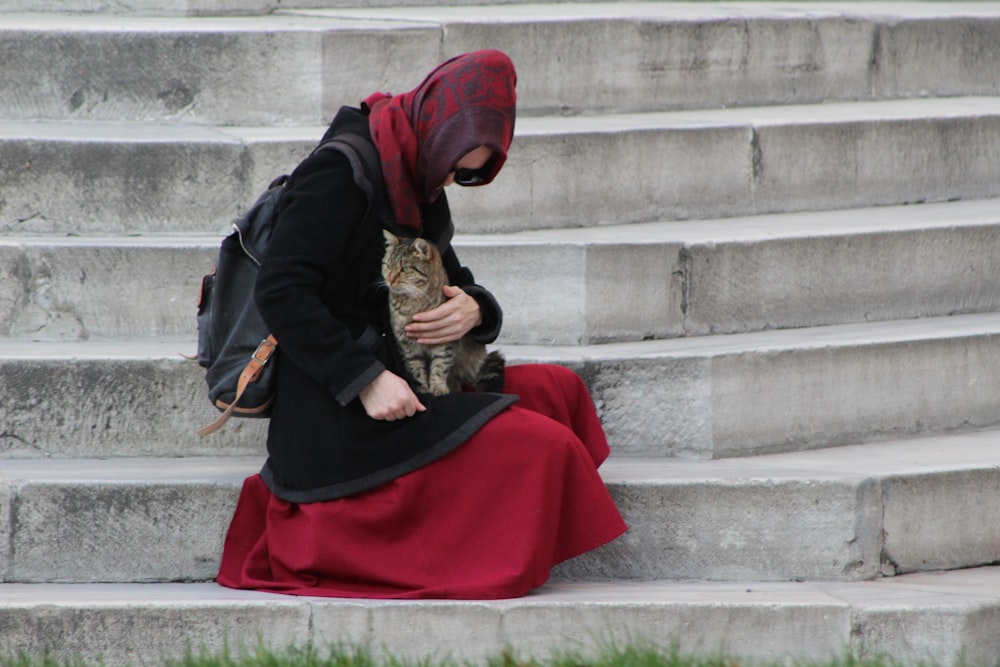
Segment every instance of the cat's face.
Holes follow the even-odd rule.
[[[442,270],[439,252],[433,244],[423,239],[402,239],[385,230],[386,249],[382,264],[382,274],[386,284],[392,293],[428,294],[432,290],[439,290]]]

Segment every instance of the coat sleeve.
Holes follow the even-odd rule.
[[[341,405],[346,405],[385,368],[364,341],[356,339],[348,327],[338,319],[324,301],[324,287],[351,277],[337,275],[351,268],[350,254],[365,218],[367,198],[354,182],[350,163],[337,151],[322,151],[305,160],[293,173],[282,201],[282,209],[255,283],[255,299],[261,315],[277,339],[282,353],[329,391]]]

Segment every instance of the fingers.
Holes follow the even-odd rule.
[[[413,398],[380,406],[369,413],[369,416],[378,420],[393,421],[405,419],[414,415],[419,412],[425,412],[426,408],[414,395]]]
[[[424,412],[426,408],[412,390],[406,381],[389,371],[383,371],[380,375],[361,391],[359,397],[368,415],[373,419],[392,421],[414,416],[417,412]]]
[[[423,412],[427,408],[415,397],[413,401],[407,401],[401,404],[394,406],[390,406],[375,415],[369,415],[373,418],[388,421],[395,421],[411,417],[418,412]]]
[[[418,325],[414,324],[408,325],[406,330],[409,337],[424,345],[433,345],[447,343],[457,340],[463,336],[465,332],[460,319],[447,319]]]
[[[482,321],[478,302],[459,288],[446,285],[443,291],[448,300],[432,310],[417,314],[406,328],[407,335],[420,343],[429,345],[447,343],[460,339]]]

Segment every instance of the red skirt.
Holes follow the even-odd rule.
[[[275,498],[258,475],[246,479],[225,542],[218,582],[223,586],[298,595],[363,598],[422,598],[489,599],[517,597],[544,583],[554,565],[613,540],[627,529],[596,469],[609,453],[608,445],[585,385],[576,374],[557,365],[508,366],[506,391],[520,396],[520,402],[498,415],[457,450],[424,467],[362,494],[324,502],[297,504]]]

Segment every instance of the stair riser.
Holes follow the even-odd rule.
[[[998,419],[994,398],[1000,391],[1000,336],[983,337],[778,350],[753,351],[643,359],[607,359],[582,363],[562,360],[582,373],[598,406],[605,428],[619,455],[652,456],[689,455],[714,458],[796,450],[936,432],[948,429],[996,424]]]
[[[969,115],[919,119],[885,119],[870,122],[858,121],[770,123],[752,122],[693,127],[676,126],[638,130],[622,126],[617,131],[516,137],[506,169],[494,184],[482,190],[456,191],[450,198],[462,231],[471,232],[586,226],[655,220],[722,217],[810,210],[821,210],[962,198],[975,199],[1000,194],[1000,168],[992,158],[1000,149],[1000,116],[970,111]]]
[[[218,245],[199,248],[151,247],[128,245],[119,245],[44,245],[0,244],[0,269],[9,279],[0,286],[0,336],[32,340],[87,340],[93,338],[130,338],[177,334],[194,334],[201,277],[212,270],[218,254]]]
[[[633,242],[567,243],[525,243],[514,240],[479,242],[455,241],[461,260],[473,269],[479,283],[490,287],[506,311],[501,343],[570,345],[756,331],[842,323],[985,312],[1000,309],[1000,295],[993,278],[1000,273],[1000,259],[991,244],[1000,231],[999,223],[991,225],[749,241],[693,243],[645,240],[632,233]],[[136,244],[121,240],[83,244],[9,241],[0,244],[0,270],[11,278],[0,286],[0,337],[31,340],[78,340],[166,335],[193,335],[200,278],[214,266],[219,242]]]
[[[308,626],[312,613],[309,608],[284,605],[278,599],[277,604],[262,608],[248,608],[245,603],[155,606],[139,603],[105,606],[92,604],[72,605],[58,604],[46,609],[28,608],[0,610],[0,621],[4,628],[6,645],[32,656],[52,655],[67,660],[82,660],[114,667],[127,667],[137,664],[161,664],[170,657],[182,661],[187,654],[219,656],[232,649],[253,653],[257,637],[266,638],[266,643],[277,651],[293,646],[304,646],[309,637]]]
[[[461,231],[467,233],[612,224],[651,220],[719,217],[960,198],[976,199],[1000,195],[1000,165],[991,157],[1000,151],[1000,116],[970,114],[966,117],[827,124],[646,129],[585,133],[543,133],[518,137],[502,176],[490,188],[456,189],[450,198]],[[230,220],[244,210],[275,175],[291,170],[317,140],[279,141],[248,140],[245,145],[217,138],[199,141],[79,141],[7,138],[0,146],[7,160],[19,167],[6,175],[5,198],[0,205],[0,231],[23,233],[211,232],[224,230]]]
[[[231,220],[243,213],[274,177],[289,170],[310,151],[315,142],[289,141],[264,142],[246,145],[219,135],[200,141],[173,141],[162,128],[158,137],[153,129],[132,140],[86,137],[81,141],[20,138],[0,138],[0,154],[15,168],[4,174],[4,200],[0,202],[0,232],[20,234],[45,233],[69,234],[118,233],[228,232]]]
[[[208,402],[204,371],[194,362],[180,359],[180,354],[194,354],[193,344],[179,345],[175,359],[145,360],[50,360],[18,361],[7,360],[0,365],[0,389],[7,400],[0,406],[1,444],[3,456],[20,458],[49,456],[90,457],[115,456],[184,456],[264,453],[266,420],[232,419],[223,432],[207,438],[198,438],[195,430],[213,421],[219,414]]]
[[[812,237],[703,243],[644,241],[637,236],[608,243],[584,245],[554,241],[545,245],[492,242],[456,247],[463,262],[472,268],[479,282],[490,287],[506,311],[501,342],[568,345],[758,331],[846,323],[993,311],[1000,308],[1000,293],[995,287],[995,276],[1000,274],[1000,259],[992,249],[1000,224],[969,227],[874,233],[816,235]]]
[[[1000,82],[990,77],[982,77],[982,72],[997,71],[1000,66],[1000,51],[996,48],[1000,23],[997,17],[989,18],[968,16],[944,21],[936,20],[922,20],[886,21],[880,25],[877,35],[879,46],[876,52],[873,81],[881,94],[887,97],[916,97],[928,95],[950,96],[970,85],[979,90],[980,94],[995,95],[1000,91]]]
[[[13,119],[162,120],[218,124],[318,123],[329,119],[342,104],[356,104],[373,90],[406,91],[445,57],[486,47],[501,48],[511,55],[519,69],[519,108],[530,113],[567,111],[631,111],[812,103],[826,101],[997,93],[996,83],[979,73],[1000,67],[995,45],[1000,36],[1000,21],[994,17],[940,17],[931,22],[884,17],[796,16],[785,12],[759,16],[709,9],[679,20],[653,6],[646,14],[626,10],[617,18],[487,20],[421,16],[416,20],[383,22],[279,21],[273,18],[208,27],[167,29],[147,20],[118,22],[98,33],[74,27],[61,30],[26,23],[0,40],[0,60],[8,64],[0,85],[19,94],[0,96],[0,115]],[[248,92],[273,91],[265,103],[248,103]],[[165,13],[198,13],[179,4]],[[222,1],[217,3],[227,13],[244,13]]]
[[[1000,479],[995,470],[957,471],[932,475],[887,479],[883,485],[883,501],[887,510],[884,526],[885,541],[883,570],[890,574],[922,569],[924,564],[931,564],[934,569],[957,569],[965,566],[958,564],[973,554],[996,561],[996,554],[1000,553],[1000,533],[991,529],[982,530],[982,509],[994,502],[1000,492]],[[948,512],[938,512],[942,507],[952,507]]]
[[[882,517],[878,484],[864,479],[851,483],[815,481],[752,480],[741,482],[701,480],[660,484],[634,485],[609,483],[609,488],[630,530],[616,541],[563,564],[555,575],[561,580],[647,579],[670,578],[709,580],[845,580],[870,579],[880,574],[880,532]],[[774,507],[784,508],[782,517],[775,516]]]
[[[759,159],[755,164],[755,209],[759,212],[843,208],[867,204],[911,203],[944,199],[977,198],[976,192],[995,191],[995,174],[991,174],[1000,145],[1000,117],[978,118],[923,119],[888,123],[854,123],[764,127],[756,128]]]
[[[89,14],[94,13],[157,16],[179,16],[266,14],[277,8],[278,2],[274,0],[130,0],[127,4],[119,3],[110,3],[105,0],[6,0],[0,12],[48,12]]]
[[[996,470],[972,470],[893,477],[881,480],[858,479],[849,484],[820,479],[807,481],[757,480],[729,484],[713,480],[643,486],[611,483],[610,488],[630,528],[623,538],[564,564],[555,575],[562,580],[687,578],[730,581],[751,580],[861,580],[919,571],[955,569],[995,562],[1000,533],[978,509],[997,495],[1000,473]]]
[[[1000,539],[1000,527],[976,509],[995,495],[1000,484],[1000,470],[979,469],[974,471],[904,476],[882,480],[860,477],[849,481],[757,479],[736,482],[722,479],[673,480],[647,484],[609,481],[609,488],[630,529],[617,541],[563,564],[555,573],[556,580],[652,579],[852,581],[896,573],[976,566],[993,562]],[[11,540],[5,579],[17,582],[119,582],[211,580],[216,574],[225,531],[236,503],[240,478],[257,470],[249,462],[214,481],[105,483],[99,482],[22,482],[9,486],[9,523],[1,532]],[[939,534],[929,541],[924,537],[938,528]],[[934,508],[923,515],[916,508]],[[786,510],[776,517],[774,507]]]
[[[674,19],[666,11],[660,19],[631,18],[625,9],[624,18],[525,22],[457,22],[445,24],[445,52],[459,53],[488,45],[508,51],[518,68],[519,107],[531,112],[588,111],[634,111],[747,106],[766,104],[819,102],[835,99],[866,99],[879,96],[870,86],[870,56],[876,28],[872,23],[833,17],[803,19],[787,15],[769,20],[707,10],[711,18]]]
[[[0,611],[6,638],[32,656],[51,648],[53,657],[97,659],[110,667],[161,662],[164,656],[182,658],[188,649],[219,655],[225,647],[235,654],[255,650],[258,636],[264,645],[279,651],[293,645],[301,648],[310,639],[322,656],[330,645],[366,648],[376,656],[388,653],[400,659],[451,658],[481,664],[513,647],[519,656],[548,656],[554,651],[572,650],[591,656],[612,644],[625,646],[638,641],[668,649],[674,641],[682,651],[700,650],[712,655],[723,650],[753,658],[772,659],[788,654],[820,661],[842,653],[848,640],[851,614],[847,608],[827,601],[808,605],[788,605],[777,611],[771,605],[748,602],[714,605],[695,602],[649,606],[636,601],[588,605],[580,603],[544,606],[467,602],[418,602],[401,605],[343,601],[290,604],[278,595],[266,606],[257,598],[252,606],[238,599],[227,603],[177,604],[143,609],[142,604],[88,604],[39,611],[31,606]],[[954,640],[942,646],[941,651],[958,650]],[[59,637],[59,646],[50,646],[45,638]],[[975,644],[983,643],[984,637],[974,637]],[[892,615],[893,622],[906,614]]]
[[[0,46],[0,58],[14,69],[0,80],[0,89],[22,91],[2,105],[7,118],[32,120],[47,119],[174,121],[249,125],[288,122],[319,123],[322,118],[322,34],[318,32],[212,32],[163,30],[146,21],[137,30],[77,31],[4,31]]]
[[[14,526],[10,531],[13,556],[7,567],[7,580],[27,582],[129,582],[211,580],[217,573],[224,532],[235,506],[238,488],[235,484],[115,485],[72,483],[49,485],[28,483],[14,491]]]
[[[616,357],[583,359],[564,350],[547,355],[519,354],[517,348],[506,348],[509,363],[540,361],[562,363],[580,372],[587,382],[617,455],[631,456],[691,455],[712,458],[797,450],[996,424],[995,396],[1000,395],[1000,336],[984,334],[941,339],[710,353],[695,351],[636,358]],[[86,360],[9,359],[0,361],[0,388],[10,399],[0,407],[6,456],[182,455],[207,452],[260,451],[264,426],[256,420],[236,420],[221,434],[199,440],[194,430],[215,418],[215,411],[208,405],[202,368],[179,357],[175,359],[127,360],[100,359]]]
[[[10,644],[33,656],[47,652],[55,660],[84,660],[116,667],[202,654],[236,656],[264,647],[280,652],[291,646],[315,645],[322,659],[328,647],[364,648],[376,659],[387,653],[399,659],[417,661],[459,660],[478,664],[497,659],[511,647],[516,657],[544,659],[572,650],[581,659],[615,648],[644,647],[674,648],[707,659],[721,653],[755,663],[802,661],[824,664],[842,659],[847,651],[860,658],[891,658],[903,664],[964,664],[973,667],[993,666],[1000,636],[1000,611],[995,600],[958,595],[955,604],[942,601],[948,595],[882,585],[856,590],[834,585],[826,592],[794,585],[729,587],[700,584],[675,590],[653,582],[647,587],[609,593],[553,585],[542,595],[517,600],[490,602],[461,601],[391,602],[315,599],[231,591],[209,585],[170,587],[169,591],[43,589],[26,591],[22,586],[0,609],[0,620]],[[842,601],[841,596],[858,598],[853,604]]]

